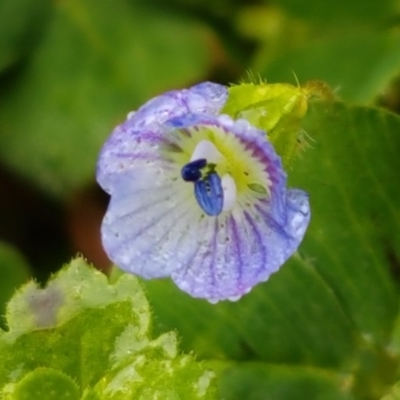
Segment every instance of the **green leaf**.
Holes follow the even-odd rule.
[[[25,259],[11,246],[3,242],[0,242],[0,312],[0,316],[4,316],[6,302],[10,299],[17,287],[26,282],[30,275],[29,267]],[[3,326],[3,321],[0,319],[0,326]]]
[[[37,368],[37,369],[26,374],[22,380],[16,384],[12,395],[14,399],[23,400],[39,399],[54,400],[72,400],[80,398],[78,385],[69,377],[61,372],[50,368]]]
[[[24,286],[9,302],[7,311],[8,331],[0,331],[0,395],[10,399],[25,399],[29,393],[38,393],[38,398],[45,400],[75,398],[77,393],[83,394],[84,399],[176,399],[213,399],[215,392],[214,382],[215,373],[203,363],[195,362],[193,356],[178,353],[176,335],[172,332],[164,334],[155,339],[150,338],[150,312],[148,303],[136,278],[130,275],[123,275],[113,284],[109,284],[105,276],[87,265],[82,259],[75,259],[49,282],[46,288],[42,289],[32,282]]]
[[[243,363],[237,366],[229,368],[225,371],[220,389],[221,397],[227,400],[241,399],[252,400],[299,399],[328,400],[349,400],[354,398],[349,392],[350,384],[349,376],[339,374],[332,371],[327,371],[309,367],[287,366],[277,366],[254,362],[252,363]]]
[[[295,165],[291,174],[292,184],[309,191],[313,210],[313,218],[302,252],[321,261],[315,266],[323,278],[328,281],[347,312],[363,334],[382,344],[387,342],[398,309],[396,288],[391,274],[394,260],[400,260],[400,187],[394,185],[400,165],[396,150],[400,145],[400,117],[380,109],[349,106],[342,103],[315,103],[311,108],[303,126],[313,140],[312,147],[304,154],[304,158]]]
[[[333,96],[328,86],[319,81],[311,81],[302,87],[285,84],[270,84],[263,82],[257,83],[253,82],[236,84],[228,88],[228,97],[221,112],[230,116],[235,119],[244,118],[253,126],[267,133],[268,139],[281,159],[285,170],[305,145],[304,133],[300,126],[307,111],[309,99],[314,97],[323,98],[332,98]],[[265,188],[256,188],[252,185],[251,190],[266,192]]]
[[[224,302],[214,305],[202,300],[193,299],[165,281],[150,281],[145,284],[153,306],[165,329],[177,328],[182,336],[182,346],[187,350],[193,347],[200,356],[210,358],[220,357],[237,360],[253,359],[279,363],[301,363],[306,359],[308,364],[333,368],[341,366],[350,358],[357,338],[353,336],[351,323],[341,308],[339,302],[310,264],[298,258],[293,260],[278,273],[271,277],[268,283],[259,285],[237,302]],[[190,319],[181,317],[191,315]],[[331,318],[326,318],[327,313]]]
[[[397,382],[391,389],[390,393],[384,396],[381,400],[399,400],[400,398],[400,382]]]
[[[186,349],[193,349],[204,358],[216,357],[237,360],[239,364],[233,375],[226,375],[221,384],[228,398],[241,399],[245,391],[247,398],[267,398],[268,392],[276,393],[274,399],[349,398],[364,399],[380,398],[395,381],[400,351],[393,343],[392,331],[398,316],[398,289],[396,283],[400,261],[400,187],[397,183],[400,160],[397,151],[400,147],[400,117],[381,109],[347,105],[340,102],[311,102],[302,126],[310,137],[309,145],[288,172],[291,187],[299,187],[309,192],[312,212],[311,223],[299,252],[265,283],[259,285],[236,303],[223,302],[216,305],[192,298],[182,293],[168,281],[151,281],[145,283],[156,314],[159,332],[176,327],[182,335],[182,346]],[[250,360],[261,364],[251,373],[241,362]],[[276,368],[272,374],[269,370],[283,364],[288,366],[286,373]],[[315,367],[317,375],[314,380],[310,367]]]
[[[324,2],[316,1],[312,1],[305,3],[300,0],[275,0],[275,3],[291,14],[299,18],[307,19],[321,25],[336,25],[340,26],[344,24],[362,24],[371,23],[375,24],[391,19],[396,11],[396,0],[382,0],[381,2],[357,0],[325,0]]]
[[[97,154],[103,142],[116,124],[124,119],[126,114],[156,94],[170,88],[183,86],[204,76],[210,66],[208,43],[211,37],[210,32],[205,26],[195,20],[145,5],[132,4],[127,0],[107,0],[99,2],[95,0],[73,0],[65,2],[58,2],[47,33],[28,65],[22,70],[18,80],[8,91],[0,94],[0,135],[1,139],[0,156],[7,165],[24,175],[49,193],[62,196],[93,179]]]
[[[274,59],[271,63],[260,61],[254,69],[271,82],[289,80],[294,71],[301,83],[314,78],[325,81],[334,89],[341,98],[348,100],[366,103],[373,101],[389,84],[392,79],[400,73],[400,34],[396,31],[362,32],[351,34],[343,33],[333,37],[329,36],[317,42],[311,41],[295,50],[288,51],[281,56]]]
[[[38,0],[34,1],[28,0],[2,0],[0,3],[0,72],[10,67],[14,64],[26,53],[31,52],[40,38],[47,24],[51,10],[51,2],[48,0]]]

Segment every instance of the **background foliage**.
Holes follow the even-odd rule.
[[[75,0],[52,2],[45,0],[1,0],[0,5],[0,201],[0,313],[5,314],[5,304],[15,290],[30,274],[42,281],[79,251],[101,269],[110,266],[99,244],[98,229],[107,200],[94,184],[94,171],[98,150],[112,129],[127,114],[149,98],[168,89],[183,87],[208,79],[227,84],[244,78],[249,70],[270,82],[304,83],[310,79],[326,81],[340,100],[313,100],[301,125],[310,138],[306,149],[289,170],[290,184],[310,192],[313,220],[298,254],[268,281],[237,302],[212,305],[181,293],[168,281],[142,282],[153,310],[155,336],[177,329],[183,350],[225,366],[218,374],[219,399],[373,399],[396,400],[399,396],[400,319],[399,314],[400,242],[400,192],[398,181],[400,166],[400,6],[399,0],[333,0],[304,2],[299,0],[189,0]],[[72,398],[81,398],[85,386],[77,383],[78,374],[53,365],[51,370],[39,370],[36,382],[45,382],[49,375],[71,388]],[[112,321],[103,327],[112,330]]]

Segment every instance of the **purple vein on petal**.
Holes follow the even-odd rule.
[[[211,279],[212,297],[216,296],[215,295],[216,283],[216,277],[215,275],[216,271],[215,258],[217,247],[218,222],[218,218],[215,218],[214,225],[214,230],[213,234],[212,245],[210,261],[209,270],[210,268]]]
[[[129,236],[129,240],[134,240],[144,232],[150,228],[152,228],[162,221],[163,219],[169,217],[168,212],[163,212],[158,218],[154,218],[152,222],[145,226],[140,229],[133,234]],[[117,252],[121,247],[125,245],[125,244],[122,240],[119,245],[114,248],[114,252]],[[175,206],[170,209],[170,211],[175,209],[187,200],[183,199],[182,200],[182,201],[174,205]],[[122,216],[118,218],[123,218],[123,216]],[[126,217],[127,213],[125,216]]]
[[[185,218],[192,211],[190,207],[189,207],[184,211],[182,211],[182,213],[171,221],[171,224],[166,228],[164,233],[159,237],[157,241],[150,243],[148,247],[145,250],[141,251],[141,254],[144,255],[148,254],[159,244],[168,236],[173,234],[175,228],[176,230],[178,226],[176,222],[179,219]],[[183,230],[180,233],[179,239],[178,237],[175,247],[175,251],[178,248],[182,240],[187,233]],[[171,253],[176,253],[173,251],[171,251]]]
[[[242,268],[243,262],[242,255],[241,240],[238,229],[236,221],[233,215],[232,214],[229,218],[229,224],[231,229],[233,240],[232,239],[232,244],[235,248],[235,257],[238,261],[237,266],[237,275],[236,280],[237,282],[241,287],[242,283],[242,272],[243,274]]]
[[[205,261],[208,256],[209,256],[211,244],[210,238],[213,233],[209,231],[212,228],[210,223],[199,225],[193,227],[198,229],[196,230],[197,236],[195,240],[196,244],[192,253],[187,259],[185,267],[180,271],[171,275],[172,279],[176,282],[179,287],[197,297],[207,297],[209,282],[204,282],[200,285],[201,293],[199,293],[199,286],[197,282],[198,278],[204,278],[204,275],[208,276],[211,274],[206,270]],[[207,238],[206,242],[201,238]]]
[[[150,228],[152,228],[158,224],[166,218],[170,217],[169,213],[181,206],[185,201],[186,203],[186,199],[181,199],[181,201],[177,203],[166,212],[163,209],[161,214],[157,215],[157,217],[153,218],[153,221],[136,232],[135,236],[131,237],[134,238],[142,234],[142,233]],[[152,207],[152,204],[151,206],[148,207]]]
[[[185,280],[189,271],[191,270],[193,262],[196,258],[201,248],[200,244],[196,245],[192,254],[189,259],[188,258],[187,264],[183,271],[179,274],[179,280]],[[199,230],[197,228],[197,234],[200,234]],[[183,235],[181,236],[186,238],[186,232],[185,235]]]
[[[122,153],[118,152],[120,153],[113,153],[113,157],[127,159],[131,159],[133,163],[134,161],[135,163],[138,159],[142,160],[151,160],[151,162],[158,161],[162,159],[162,157],[160,156],[155,156],[154,154],[150,153],[134,153],[136,154],[130,153]]]
[[[204,278],[204,276],[209,277],[211,281],[209,282],[203,282],[203,291],[208,293],[206,297],[214,298],[213,297],[215,289],[215,268],[214,264],[216,244],[216,233],[215,222],[214,225],[214,232],[211,232],[211,239],[207,249],[204,253],[200,255],[198,262],[198,266],[204,271],[206,271],[206,274],[201,275],[201,272],[198,274]],[[198,292],[197,287],[194,287],[193,290],[196,294]],[[207,265],[206,266],[206,261],[209,261]],[[212,293],[210,293],[210,289],[212,289]],[[216,222],[218,218],[215,218]]]
[[[179,279],[180,281],[184,281],[187,276],[189,271],[192,269],[192,265],[200,250],[200,245],[199,245],[197,246],[196,246],[194,251],[188,260],[186,266],[179,275]]]
[[[267,262],[267,247],[265,246],[263,238],[259,230],[259,229],[254,222],[254,220],[247,211],[244,211],[244,216],[247,222],[248,223],[257,239],[257,244],[261,250],[262,258],[260,262],[259,268],[257,270],[257,275],[264,269],[265,269]]]
[[[130,218],[134,216],[134,215],[142,212],[150,207],[162,204],[166,201],[166,197],[164,197],[160,196],[159,198],[151,203],[144,203],[143,206],[138,207],[133,210],[120,215],[114,215],[113,221],[118,221],[125,218]],[[120,197],[120,201],[116,200],[113,200],[113,207],[114,209],[120,205],[121,200],[126,201],[126,198],[125,198]],[[142,189],[135,191],[135,196],[139,193],[148,192],[155,190],[153,189]],[[165,186],[165,189],[170,190],[169,186]]]
[[[255,209],[261,214],[265,222],[265,225],[268,225],[274,232],[278,233],[281,237],[287,239],[285,240],[290,240],[290,236],[287,233],[284,226],[280,225],[276,220],[271,217],[271,213],[268,211],[264,210],[261,206],[257,205],[255,205]]]

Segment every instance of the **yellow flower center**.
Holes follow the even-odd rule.
[[[208,165],[212,165],[213,171],[217,173],[221,180],[222,187],[224,191],[224,205],[223,210],[230,210],[235,203],[245,201],[256,196],[269,197],[269,189],[271,182],[265,167],[254,155],[239,138],[219,127],[199,125],[188,128],[178,129],[168,137],[168,142],[163,148],[165,156],[179,168],[195,160],[205,159]]]

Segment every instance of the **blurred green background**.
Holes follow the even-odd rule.
[[[214,307],[188,298],[166,282],[146,283],[156,314],[156,331],[179,328],[185,350],[193,349],[202,357],[247,361],[229,372],[222,389],[226,398],[277,399],[322,399],[379,398],[397,378],[397,357],[388,350],[397,331],[398,283],[400,272],[399,208],[400,92],[400,0],[314,0],[306,2],[299,0],[252,1],[240,0],[0,0],[0,242],[0,305],[30,273],[42,281],[79,251],[100,269],[109,268],[99,240],[99,227],[108,199],[95,184],[94,175],[97,154],[104,140],[127,113],[158,93],[208,80],[228,84],[245,78],[249,72],[270,82],[304,83],[311,79],[325,81],[346,104],[312,105],[303,126],[316,143],[293,168],[290,182],[310,192],[314,218],[303,249],[303,259],[293,259],[277,276],[238,303]],[[174,303],[174,313],[166,307]],[[230,327],[234,334],[225,336]]]

